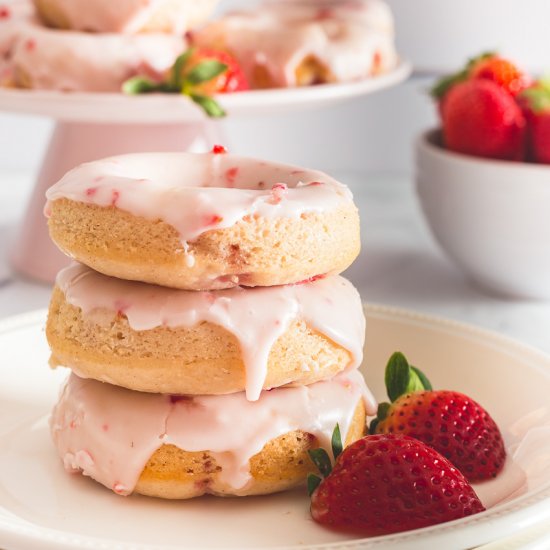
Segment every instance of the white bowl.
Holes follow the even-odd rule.
[[[517,298],[550,299],[550,166],[483,159],[450,152],[440,146],[439,131],[433,130],[420,135],[416,143],[416,185],[422,208],[433,234],[448,256],[477,284],[494,292]]]

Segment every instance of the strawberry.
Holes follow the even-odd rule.
[[[462,69],[454,73],[445,76],[438,80],[431,91],[432,96],[438,100],[442,100],[448,91],[456,84],[472,79],[483,79],[492,81],[509,93],[510,95],[515,96],[530,85],[530,79],[528,75],[521,70],[512,62],[500,56],[494,52],[487,52],[469,60]]]
[[[524,111],[527,121],[527,129],[528,159],[538,163],[550,164],[550,80],[546,79],[537,82],[531,87],[522,92],[519,97],[520,103],[524,106]]]
[[[316,483],[311,475],[308,480],[311,491],[311,514],[315,521],[333,528],[374,536],[419,528],[450,521],[481,512],[485,509],[473,489],[461,473],[448,461],[437,452],[420,441],[407,436],[388,434],[366,436],[346,448],[338,457],[332,471],[324,465],[320,468],[326,478]],[[314,459],[318,463],[318,456],[312,451]]]
[[[392,402],[379,404],[377,418],[370,424],[370,433],[383,434],[402,434],[418,439],[436,450],[446,458],[471,481],[493,478],[501,471],[504,465],[506,454],[501,433],[495,422],[483,407],[467,396],[459,392],[442,390],[434,391],[426,377],[416,367],[411,367],[403,354],[396,352],[391,357],[386,368],[385,379],[389,397]]]
[[[470,69],[470,78],[475,79],[484,79],[492,81],[508,92],[510,95],[515,96],[530,85],[530,78],[511,61],[497,55],[483,57],[475,60]]]
[[[249,86],[246,78],[240,66],[235,59],[231,55],[224,51],[202,48],[191,48],[191,53],[185,62],[181,67],[183,83],[190,80],[189,78],[192,73],[196,71],[198,66],[203,72],[208,67],[221,68],[222,65],[226,68],[208,80],[199,82],[196,84],[191,80],[189,84],[194,87],[194,92],[206,95],[212,95],[218,93],[229,93],[248,90]]]
[[[444,143],[448,149],[461,153],[482,157],[507,160],[523,160],[525,153],[526,129],[526,121],[521,109],[513,97],[492,81],[482,80],[470,80],[456,84],[446,93],[442,107],[442,120]]]
[[[225,113],[221,106],[211,96],[218,93],[228,93],[250,89],[243,72],[235,59],[226,52],[201,48],[190,48],[176,59],[175,63],[163,81],[157,82],[143,76],[136,76],[126,81],[122,88],[123,92],[132,95],[155,92],[178,93],[189,96],[196,103],[211,117],[224,117]]]

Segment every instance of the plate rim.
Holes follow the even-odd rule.
[[[146,124],[169,122],[195,122],[199,120],[208,120],[201,110],[186,97],[174,94],[151,94],[135,96],[129,96],[116,92],[65,92],[54,90],[7,88],[0,87],[0,112],[30,114],[49,117],[68,122],[124,123],[133,121]],[[352,82],[332,83],[306,87],[280,88],[253,90],[216,95],[216,98],[227,111],[229,117],[252,113],[265,108],[290,110],[319,103],[344,100],[376,92],[396,85],[406,80],[412,72],[413,67],[410,61],[401,58],[393,69],[384,73]],[[105,109],[109,104],[128,107],[133,100],[134,106],[130,115],[125,111],[113,121],[112,116],[106,117]],[[75,115],[73,111],[85,105],[92,112],[85,115]],[[165,112],[155,114],[153,107],[163,108]],[[170,109],[171,117],[166,116]],[[55,115],[51,114],[52,110],[56,111]]]
[[[476,537],[477,531],[487,524],[498,524],[499,536],[503,537],[516,532],[518,523],[525,529],[550,518],[550,506],[546,505],[550,498],[550,482],[526,495],[521,495],[508,502],[495,506],[480,514],[425,528],[392,535],[336,542],[306,545],[287,545],[271,547],[271,550],[356,550],[360,548],[406,548],[408,543],[417,541],[428,535],[437,538],[445,537],[449,531],[461,529],[461,539],[467,544],[468,538]],[[514,355],[530,355],[529,366],[544,372],[550,377],[550,354],[509,336],[471,324],[414,310],[375,303],[363,303],[367,318],[374,317],[390,321],[421,325],[428,329],[439,329],[482,342],[503,351],[503,346],[514,351]],[[39,526],[19,517],[14,521],[10,511],[0,505],[0,535],[12,536],[7,541],[3,539],[2,544],[32,544],[34,550],[51,550],[59,548],[74,548],[96,550],[115,548],[122,550],[169,550],[172,546],[143,546],[96,537],[85,536],[48,527]],[[0,319],[0,336],[21,329],[44,324],[48,310],[43,308]],[[512,513],[517,516],[513,529],[503,524],[502,518]]]

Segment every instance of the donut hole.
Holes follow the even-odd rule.
[[[121,184],[134,186],[137,193],[141,186],[153,186],[163,188],[168,192],[176,194],[180,188],[202,188],[241,189],[271,192],[274,186],[284,185],[288,188],[294,188],[298,186],[321,182],[333,183],[333,180],[321,172],[229,154],[155,153],[146,153],[137,155],[132,154],[106,159],[97,163],[93,176],[100,179],[97,187],[119,180]],[[274,196],[275,202],[285,195],[285,187],[276,187],[281,196]]]

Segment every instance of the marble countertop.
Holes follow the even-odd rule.
[[[464,277],[443,255],[432,238],[424,221],[415,196],[412,177],[403,174],[373,173],[368,174],[338,173],[337,177],[352,188],[361,213],[362,225],[362,254],[346,274],[358,288],[365,301],[410,309],[477,325],[517,339],[550,353],[550,302],[513,301],[489,295],[471,285]],[[27,173],[0,173],[0,301],[0,318],[47,306],[50,290],[48,286],[24,279],[10,269],[8,260],[9,250],[18,221],[22,216],[24,206],[32,184],[32,176]]]

